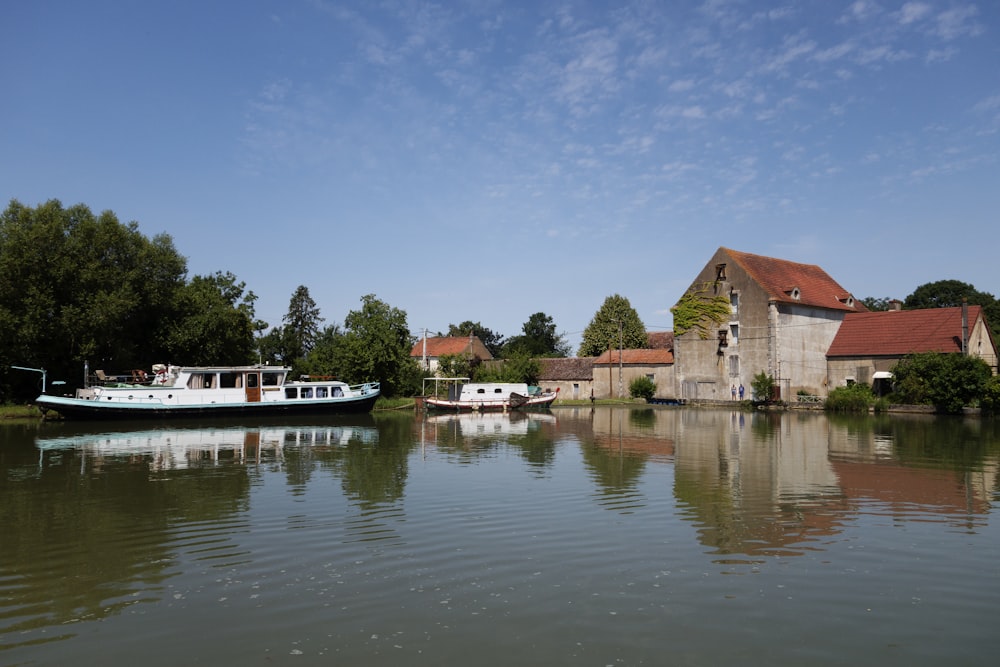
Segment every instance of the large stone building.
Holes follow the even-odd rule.
[[[799,392],[825,396],[828,392],[827,351],[846,315],[868,310],[820,267],[719,248],[695,279],[674,310],[674,369],[677,397],[687,399],[727,400],[731,397],[732,387],[743,385],[749,389],[754,375],[763,371],[775,379],[783,399]]]

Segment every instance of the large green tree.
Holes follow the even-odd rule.
[[[558,334],[553,318],[542,312],[538,312],[531,315],[523,325],[521,335],[512,337],[505,344],[502,353],[503,357],[527,356],[534,357],[566,357],[570,351],[568,345],[562,336]]]
[[[957,280],[942,280],[934,282],[922,284],[902,302],[905,309],[913,309],[951,307],[961,306],[964,298],[968,304],[982,306],[987,320],[993,333],[995,340],[1000,340],[1000,302],[990,293],[978,291],[973,285]]]
[[[355,383],[380,380],[383,393],[387,396],[409,395],[419,388],[420,366],[409,354],[416,340],[410,335],[406,312],[379,300],[373,293],[362,297],[362,306],[360,310],[350,312],[345,319],[344,330],[338,345],[338,365],[345,381]]]
[[[139,231],[137,222],[121,223],[110,210],[95,216],[84,204],[66,208],[56,199],[32,208],[13,200],[0,216],[0,381],[9,393],[14,383],[13,398],[27,398],[35,389],[9,373],[10,364],[48,369],[50,379],[62,379],[74,384],[82,375],[83,362],[89,361],[92,368],[110,367],[117,370],[141,367],[168,357],[167,325],[175,317],[174,306],[178,292],[185,284],[186,260],[178,254],[169,235],[158,235],[149,240]]]
[[[584,331],[583,338],[578,354],[583,357],[598,356],[610,348],[639,349],[648,347],[648,339],[645,326],[627,298],[616,294],[606,298],[604,302]]]
[[[254,304],[257,298],[252,291],[246,291],[246,285],[229,272],[218,272],[205,276],[196,276],[178,291],[174,309],[175,315],[168,329],[167,346],[170,356],[162,360],[179,362],[190,365],[240,365],[254,362],[255,340]]]

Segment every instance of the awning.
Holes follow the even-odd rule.
[[[873,374],[873,379],[892,379],[893,376],[891,372],[882,371],[878,371]]]

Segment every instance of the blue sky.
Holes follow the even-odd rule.
[[[1000,7],[996,2],[866,0],[653,2],[465,2],[283,0],[140,2],[5,2],[0,10],[0,198],[34,206],[50,199],[114,212],[149,235],[169,233],[193,275],[230,270],[258,295],[258,317],[279,325],[295,287],[306,285],[328,323],[339,323],[369,293],[406,312],[413,333],[472,319],[505,336],[517,335],[532,312],[545,312],[573,345],[608,295],[625,295],[650,330],[671,329],[670,308],[719,246],[821,266],[857,297],[905,297],[922,283],[955,278],[998,296],[1000,179]]]

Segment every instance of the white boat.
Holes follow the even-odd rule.
[[[465,410],[504,410],[548,407],[558,397],[558,392],[533,390],[525,383],[463,383],[449,387],[449,398],[428,397],[424,399],[425,406],[432,409]]]
[[[331,414],[370,412],[380,393],[380,382],[351,385],[336,380],[311,378],[289,381],[290,368],[277,366],[185,367],[155,365],[151,374],[136,370],[124,383],[111,378],[103,383],[78,389],[74,396],[40,395],[35,401],[43,411],[52,409],[67,419],[156,419],[178,417]]]

